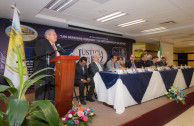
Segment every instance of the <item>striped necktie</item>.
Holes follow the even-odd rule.
[[[55,50],[57,50],[54,43],[53,45],[52,43],[52,46],[55,52],[56,57],[57,55],[57,51]]]

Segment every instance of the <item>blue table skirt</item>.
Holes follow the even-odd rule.
[[[193,74],[193,71],[194,69],[192,68],[188,69],[182,69],[182,72],[187,86],[187,88],[189,88],[189,84],[190,85]]]
[[[160,74],[162,78],[165,85],[167,92],[169,88],[170,90],[170,88],[173,84],[178,71],[179,70],[169,70],[167,71],[160,71]]]
[[[130,74],[121,75],[120,77],[122,81],[127,88],[131,95],[138,104],[140,104],[146,90],[149,83],[150,79],[152,75],[152,72],[146,72],[144,73],[138,73],[132,74],[128,75]]]

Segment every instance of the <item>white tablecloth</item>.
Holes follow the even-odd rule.
[[[99,73],[96,73],[96,74],[94,77],[95,86],[98,97],[98,101],[104,102],[110,105],[113,105],[115,110],[116,110],[116,113],[119,114],[123,113],[125,111],[125,107],[131,106],[137,104],[138,104],[133,98],[130,93],[126,87],[123,83],[121,79],[117,79],[116,83],[111,87],[108,90],[106,87]],[[161,96],[165,95],[166,89],[162,78],[159,72],[160,71],[154,71],[152,75],[149,83],[145,93],[142,99],[141,103],[150,100],[154,99]],[[173,86],[177,86],[181,89],[183,89],[187,88],[185,80],[181,69],[179,69],[175,78]],[[193,76],[191,82],[190,87],[193,86],[194,86],[194,78]]]

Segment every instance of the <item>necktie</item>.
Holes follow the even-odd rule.
[[[99,71],[103,71],[102,68],[99,63],[96,63],[98,67]]]
[[[116,68],[116,64],[114,62],[113,65],[114,63],[114,68]]]
[[[57,52],[56,49],[55,44],[52,44],[52,46],[55,52],[56,57],[57,56]]]
[[[134,68],[134,64],[135,63],[131,62],[132,63],[131,67]]]
[[[84,67],[82,67],[83,72],[83,76],[85,74]]]
[[[131,62],[132,66],[131,64],[131,67],[136,69],[134,62]]]

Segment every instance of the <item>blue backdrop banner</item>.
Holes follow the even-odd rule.
[[[47,29],[55,29],[56,32],[58,36],[58,41],[63,48],[64,48],[66,52],[65,51],[64,55],[68,55],[72,53],[73,53],[74,49],[79,46],[79,45],[88,43],[91,44],[95,44],[101,47],[106,51],[108,59],[109,61],[111,53],[112,54],[122,56],[127,60],[132,52],[132,43],[136,42],[135,41],[135,40],[125,38],[106,35],[94,33],[86,32],[75,30],[64,28],[62,28],[31,23],[21,22],[23,35],[23,36],[26,58],[30,58],[34,56],[35,56],[34,49],[35,44],[37,40],[44,38],[44,34]],[[0,18],[0,69],[0,74],[3,74],[4,72],[5,63],[6,59],[9,40],[9,36],[10,28],[12,22],[13,21],[8,19]],[[92,55],[92,54],[97,51],[91,50],[79,50],[79,54],[83,54],[80,56],[86,56],[88,59],[87,55]],[[33,74],[33,60],[28,60],[27,63],[29,75]],[[1,84],[5,84],[4,80],[0,77],[0,82]],[[100,57],[103,58],[105,57]]]

